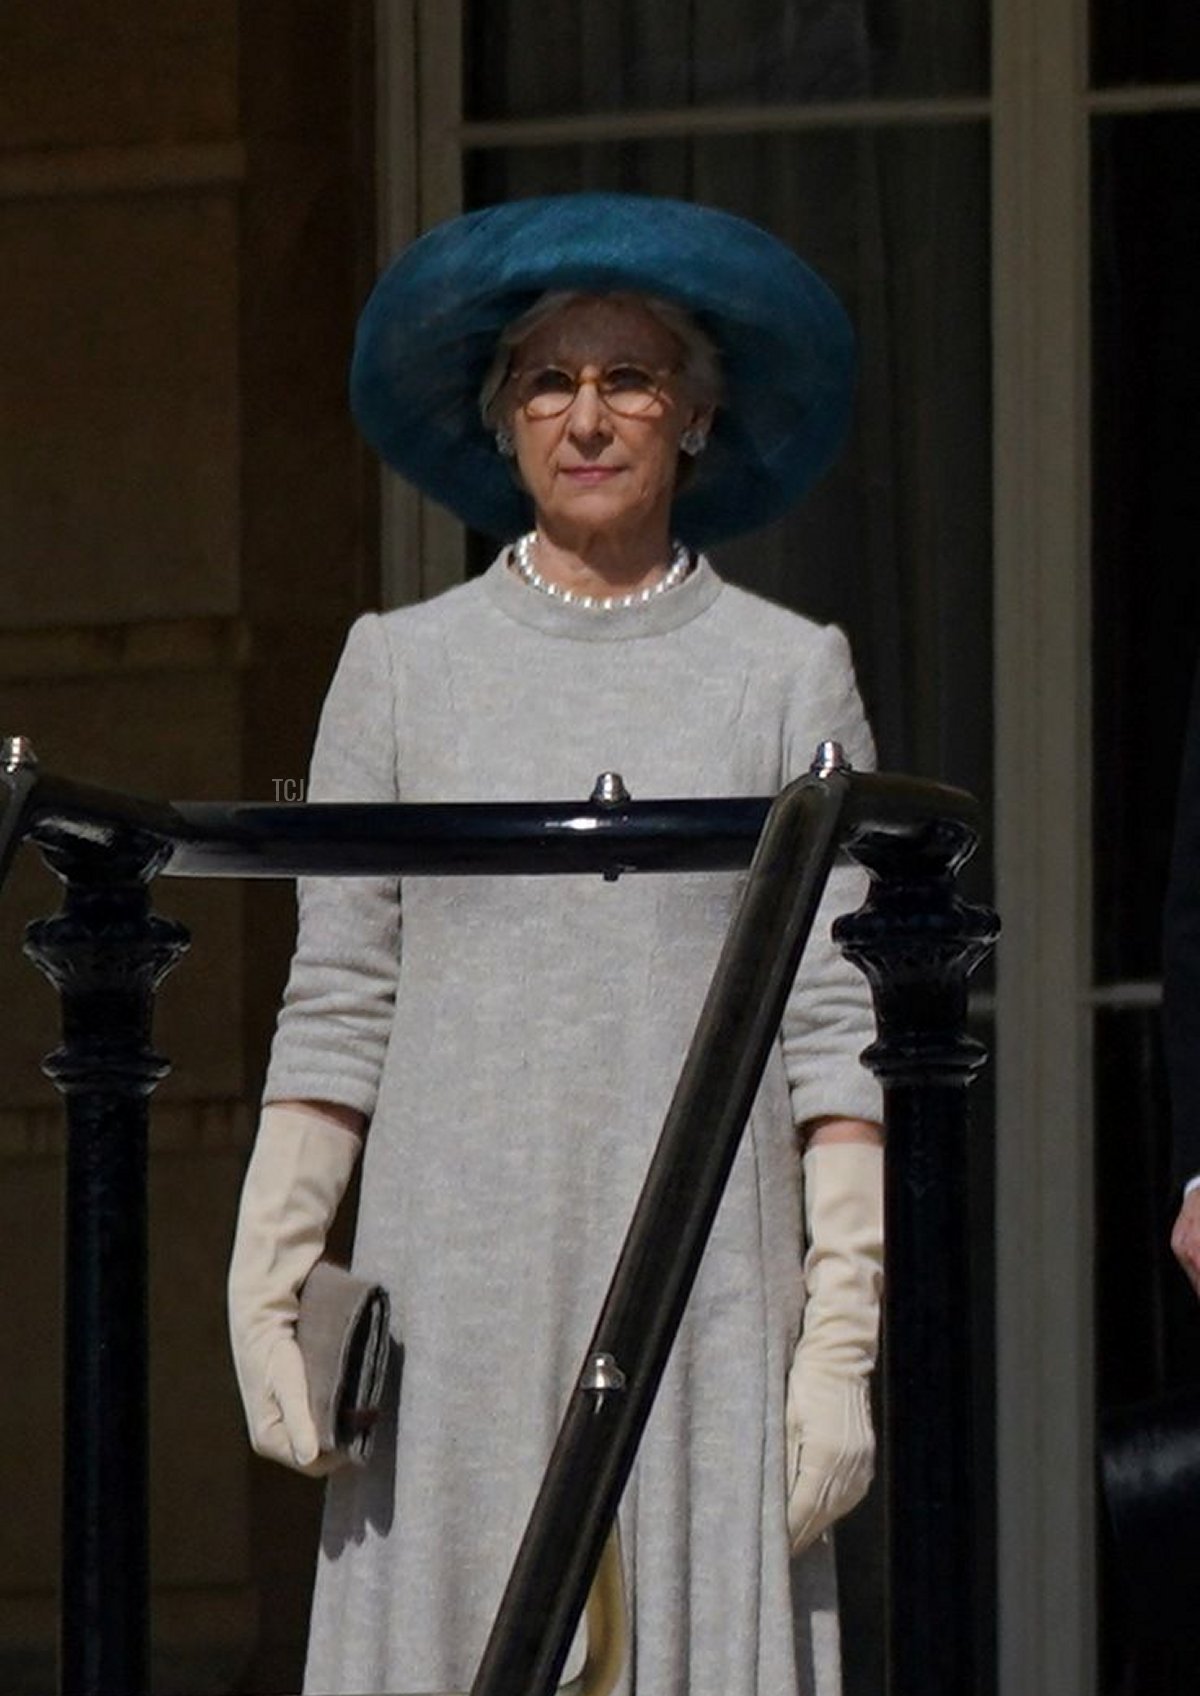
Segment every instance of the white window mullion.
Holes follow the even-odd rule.
[[[462,209],[462,0],[376,0],[377,214],[381,262],[424,230]],[[399,605],[427,597],[462,580],[465,573],[465,538],[460,523],[436,504],[420,497],[394,473],[383,471],[381,487],[381,574],[384,605]]]
[[[419,228],[416,25],[414,0],[375,0],[376,112],[375,116],[377,257],[380,265],[415,236]],[[420,598],[421,517],[419,496],[399,476],[383,468],[380,473],[380,544],[381,598],[385,607],[407,604]]]
[[[462,145],[463,22],[461,0],[418,0],[418,75],[420,228],[425,230],[462,210]],[[467,551],[462,523],[438,504],[421,500],[421,594],[425,598],[464,580]]]
[[[1082,0],[998,0],[994,15],[993,262],[994,305],[997,898],[1005,926],[998,956],[997,1335],[1000,1696],[1092,1696],[1096,1674],[1093,1455],[1091,949],[1088,139],[1085,101],[1086,19]]]

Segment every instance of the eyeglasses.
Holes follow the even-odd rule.
[[[553,366],[517,370],[510,375],[518,405],[531,420],[553,419],[568,411],[584,383],[593,383],[600,399],[608,409],[619,416],[637,418],[660,416],[670,402],[663,385],[673,373],[673,368],[651,371],[631,363],[620,363],[603,368],[596,376],[586,376]]]

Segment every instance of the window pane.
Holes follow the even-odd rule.
[[[1094,279],[1095,444],[1093,603],[1096,970],[1101,982],[1158,975],[1161,912],[1183,728],[1200,627],[1200,411],[1196,399],[1196,373],[1200,366],[1200,181],[1194,165],[1200,143],[1200,113],[1107,118],[1095,126]]]
[[[479,153],[467,171],[468,204],[479,205],[523,195],[599,187],[674,194],[720,206],[759,221],[789,242],[829,280],[846,304],[861,337],[861,375],[855,432],[846,453],[793,516],[767,530],[714,551],[718,566],[733,579],[818,618],[842,623],[851,637],[884,764],[964,785],[988,800],[991,788],[990,438],[986,136],[981,125],[874,133],[848,132]],[[987,884],[985,847],[973,876],[979,889]]]
[[[1195,1324],[1195,1300],[1169,1249],[1168,1205],[1172,1197],[1170,1119],[1162,1056],[1160,1009],[1151,1006],[1101,1010],[1096,1016],[1096,1295],[1098,1404],[1102,1410],[1141,1400],[1194,1380],[1200,1369],[1200,1335]]]
[[[669,0],[584,4],[577,0],[470,0],[464,5],[466,64],[464,108],[468,118],[524,117],[643,109],[983,92],[987,88],[988,0],[737,0],[693,0],[688,6]]]
[[[1101,1415],[1200,1383],[1200,1337],[1195,1320],[1195,1298],[1169,1250],[1171,1162],[1167,1092],[1163,1073],[1159,1009],[1128,1008],[1098,1012],[1095,1027],[1096,1171],[1096,1245],[1095,1312],[1097,1412]],[[1126,1598],[1119,1568],[1106,1539],[1101,1544],[1099,1625],[1105,1690],[1139,1696],[1187,1688],[1193,1680],[1178,1682],[1139,1654],[1137,1685],[1124,1682],[1121,1675],[1132,1645]]]
[[[1195,0],[1092,0],[1092,73],[1095,86],[1127,83],[1184,82],[1200,79],[1200,7]]]

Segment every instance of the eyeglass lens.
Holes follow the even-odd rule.
[[[517,400],[530,418],[548,418],[562,414],[571,406],[583,382],[594,382],[600,397],[611,411],[626,416],[644,415],[663,405],[662,375],[632,364],[624,363],[604,368],[596,378],[585,378],[559,367],[548,366],[515,373]]]

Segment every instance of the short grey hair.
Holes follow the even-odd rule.
[[[673,302],[637,292],[618,292],[603,294],[582,290],[578,291],[547,291],[526,311],[503,328],[497,342],[495,354],[482,384],[479,399],[481,416],[487,429],[494,430],[501,421],[497,412],[499,398],[510,371],[513,350],[544,321],[576,302],[597,298],[638,305],[655,317],[681,344],[684,359],[677,377],[692,403],[703,408],[720,405],[724,389],[719,348],[686,309]]]

